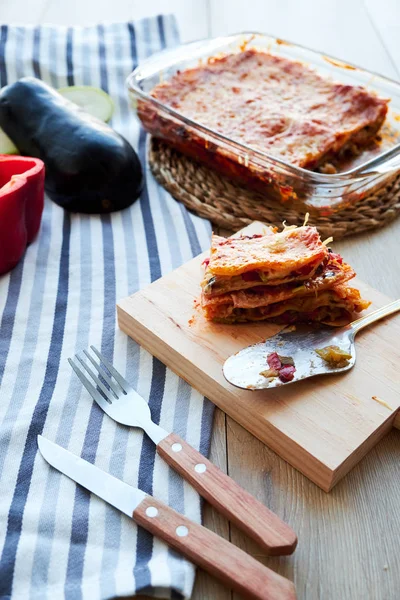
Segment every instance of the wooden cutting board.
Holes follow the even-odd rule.
[[[225,380],[222,371],[222,364],[232,353],[275,334],[281,326],[262,324],[223,325],[206,322],[194,304],[199,295],[203,269],[201,264],[206,252],[137,293],[120,301],[117,307],[120,328],[238,422],[324,490],[329,491],[396,423],[400,426],[400,318],[396,315],[388,318],[359,333],[357,337],[357,363],[350,372],[340,375],[322,376],[277,389],[253,391],[236,388]],[[356,285],[367,299],[373,300],[370,311],[389,302],[387,297],[357,280]],[[262,231],[263,223],[255,222],[241,231],[249,234]]]

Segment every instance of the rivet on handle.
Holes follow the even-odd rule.
[[[149,517],[156,517],[158,514],[158,510],[156,507],[150,506],[146,508],[146,515]]]
[[[197,473],[203,473],[205,472],[207,467],[206,466],[204,463],[197,463],[194,468]]]
[[[187,527],[182,525],[176,528],[176,533],[178,536],[179,537],[184,537],[188,535],[189,531]]]
[[[171,448],[175,452],[180,452],[182,449],[182,445],[178,443],[174,443]]]

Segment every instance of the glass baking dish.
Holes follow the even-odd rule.
[[[268,197],[325,216],[351,206],[375,193],[384,186],[396,187],[391,185],[400,175],[400,84],[389,79],[306,48],[263,34],[250,32],[189,43],[157,54],[142,62],[126,80],[132,105],[146,130],[186,154],[206,164],[234,180],[263,193]],[[301,168],[229,138],[190,119],[155,99],[149,94],[156,84],[171,77],[178,71],[194,67],[214,56],[243,51],[244,48],[254,48],[303,62],[320,73],[344,84],[361,85],[390,100],[389,111],[378,142],[357,156],[346,161],[338,172],[330,174],[316,172]]]

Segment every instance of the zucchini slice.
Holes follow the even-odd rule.
[[[90,86],[70,86],[68,87],[64,87],[57,90],[62,96],[79,106],[88,113],[104,122],[108,122],[110,120],[114,110],[114,103],[110,96],[105,92],[102,89]]]
[[[0,154],[18,154],[19,152],[17,148],[11,140],[5,133],[1,128],[0,130]]]

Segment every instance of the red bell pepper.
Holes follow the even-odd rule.
[[[39,159],[28,157],[0,155],[0,275],[12,269],[19,261],[23,255],[27,246],[34,238],[39,230],[44,203],[44,182],[45,170],[44,163]]]

